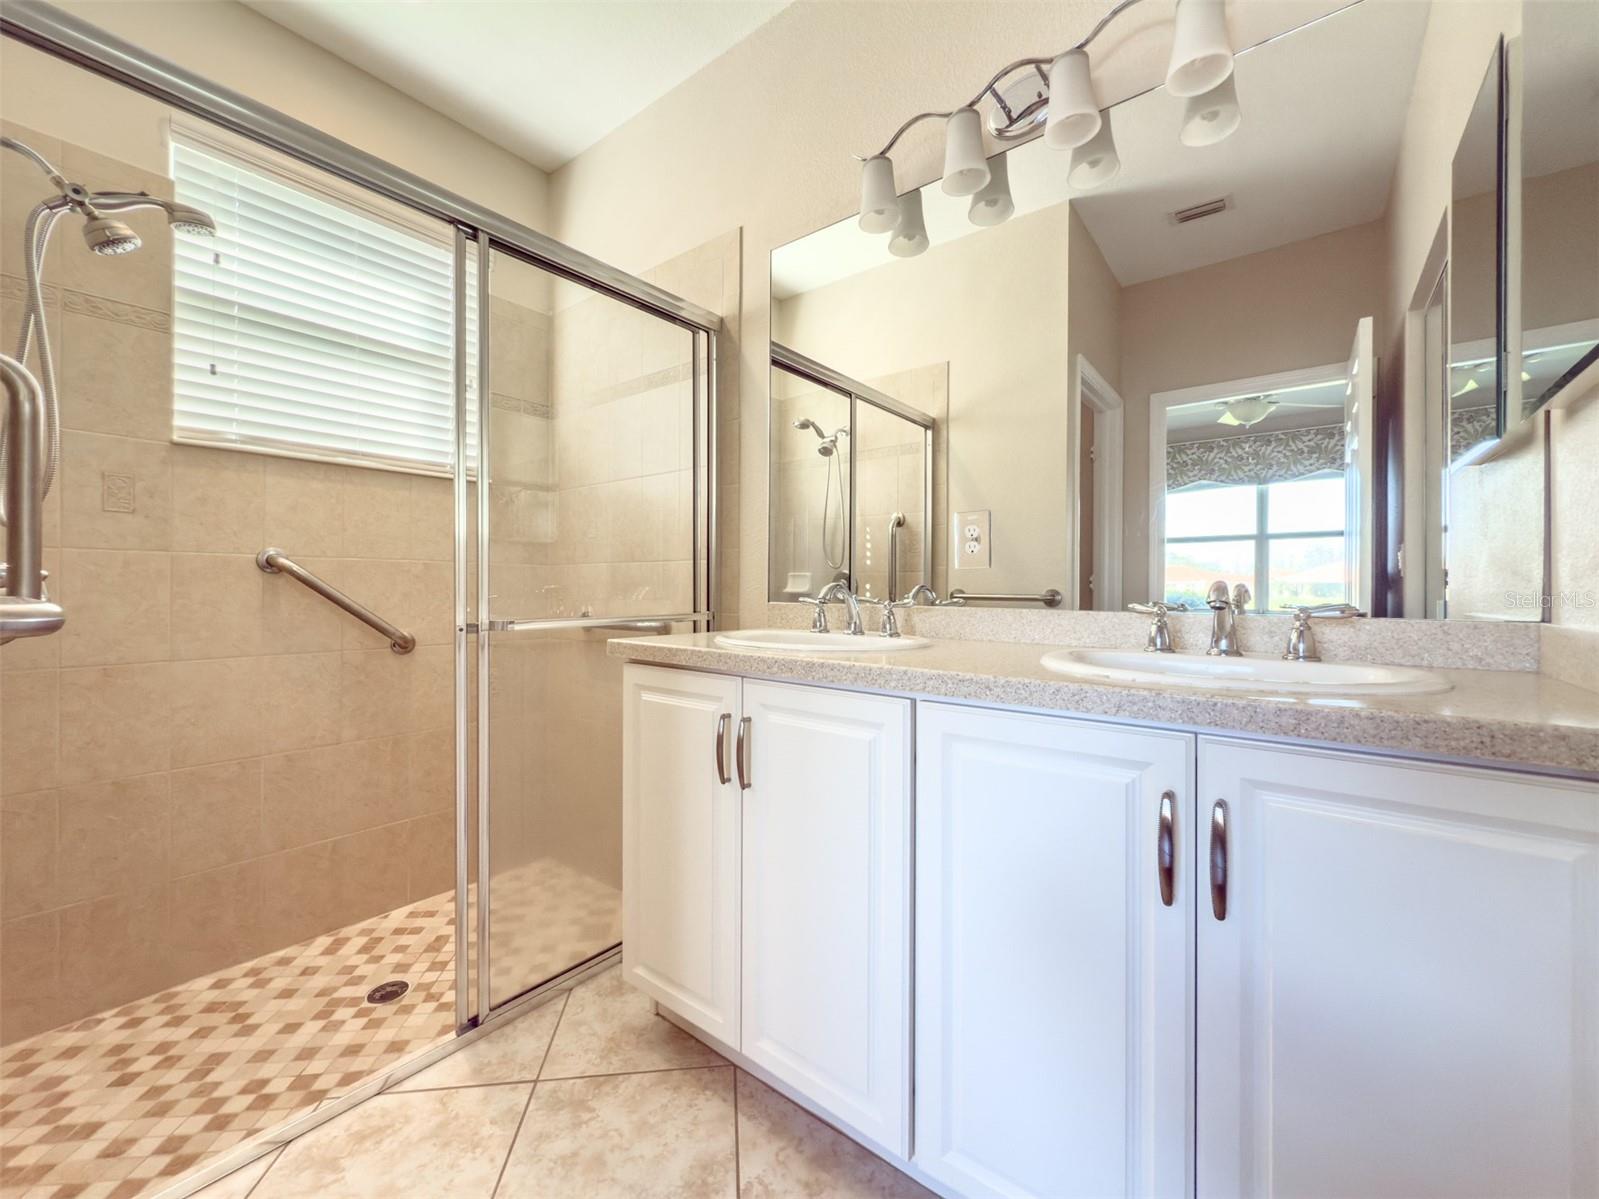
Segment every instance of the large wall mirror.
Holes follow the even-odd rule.
[[[1501,50],[1492,38],[1443,40],[1426,61],[1434,5],[1406,0],[1360,0],[1239,52],[1230,88],[1192,103],[1155,88],[1105,110],[1101,136],[1069,154],[1034,139],[990,158],[991,189],[975,197],[950,197],[936,181],[901,196],[901,227],[892,235],[863,233],[854,215],[773,252],[771,328],[773,344],[894,397],[932,423],[923,477],[931,482],[924,554],[906,559],[939,594],[1107,611],[1150,598],[1194,605],[1215,578],[1248,586],[1255,610],[1344,601],[1384,615],[1538,618],[1484,597],[1456,603],[1446,556],[1509,564],[1481,589],[1539,586],[1545,545],[1543,452],[1517,459],[1502,416],[1471,352],[1496,365],[1505,351]],[[815,593],[816,582],[848,577],[864,593],[867,575],[839,553],[817,558],[821,470],[800,486],[787,462],[817,450],[773,364],[771,599]],[[1481,237],[1452,274],[1446,246],[1424,265],[1413,229],[1448,228],[1451,165],[1461,156],[1460,183],[1484,198],[1459,227]],[[1412,112],[1419,74],[1445,67],[1467,83],[1450,130],[1421,126]],[[1526,362],[1535,380],[1571,368],[1570,338],[1555,355]],[[1459,285],[1477,289],[1460,311],[1451,341],[1450,297]],[[1402,588],[1401,572],[1420,579],[1431,569],[1437,595]],[[1466,336],[1478,301],[1488,304],[1486,330]],[[1453,397],[1469,376],[1486,406]],[[1417,288],[1433,317],[1407,321]],[[1394,204],[1430,205],[1424,216],[1395,217]],[[1481,130],[1469,91],[1485,80]],[[1405,153],[1429,155],[1425,169],[1401,170]],[[1420,200],[1416,177],[1447,181]],[[1395,414],[1422,401],[1427,415],[1401,422]],[[885,513],[839,516],[840,531]],[[1526,289],[1539,260],[1528,240]],[[1562,337],[1581,322],[1550,318]]]

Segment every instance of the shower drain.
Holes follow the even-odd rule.
[[[390,1003],[402,997],[409,990],[409,984],[401,980],[391,980],[378,985],[369,991],[366,996],[367,1002],[377,1005]]]

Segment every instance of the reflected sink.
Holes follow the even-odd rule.
[[[833,632],[825,633],[791,629],[755,629],[716,634],[716,642],[724,647],[820,653],[883,653],[919,649],[932,643],[929,639],[909,636],[890,638],[870,633],[859,635]]]
[[[1162,685],[1208,690],[1267,692],[1280,694],[1336,696],[1433,694],[1450,690],[1453,685],[1437,674],[1419,669],[1381,665],[1290,661],[1266,654],[1228,657],[1101,650],[1058,650],[1044,655],[1040,663],[1053,672],[1084,679],[1144,685]]]

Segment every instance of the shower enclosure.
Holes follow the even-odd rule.
[[[0,812],[4,825],[0,926],[0,1122],[5,1128],[0,1187],[157,1190],[180,1179],[199,1184],[318,1122],[617,951],[620,938],[620,681],[606,639],[711,627],[714,514],[715,343],[721,318],[40,4],[5,5],[6,131],[91,190],[123,190],[183,219],[128,218],[145,245],[126,255],[93,254],[75,234],[49,249],[41,294],[60,376],[60,477],[43,502],[37,537],[8,536],[19,565],[42,565],[63,625],[0,647]],[[351,229],[351,263],[371,249],[419,301],[397,317],[375,316],[356,280],[285,273],[296,320],[318,309],[323,359],[291,361],[267,330],[246,346],[266,283],[236,266],[252,221],[264,237],[327,206],[332,229]],[[434,456],[425,462],[347,461],[317,442],[348,426],[346,397],[388,402],[404,389],[348,363],[401,355],[427,414],[370,432],[380,450],[409,438]],[[9,352],[26,308],[23,218],[55,185],[20,159],[0,176],[2,335]],[[297,447],[252,442],[266,379],[311,377]],[[215,238],[183,214],[184,188],[205,190]],[[86,114],[114,110],[138,138],[114,144]],[[28,380],[6,367],[8,411],[34,411]],[[18,613],[36,567],[11,574],[0,616]],[[285,213],[273,188],[304,176],[311,199]],[[197,398],[198,425],[174,430],[178,392]],[[165,1058],[158,1078],[128,1062]],[[125,237],[110,219],[92,237]]]

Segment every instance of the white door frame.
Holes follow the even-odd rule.
[[[1120,395],[1083,355],[1075,357],[1075,377],[1071,403],[1069,449],[1073,480],[1071,491],[1071,595],[1074,602],[1081,593],[1081,484],[1076,445],[1080,432],[1083,405],[1095,413],[1093,456],[1094,523],[1092,532],[1096,611],[1118,611],[1123,605],[1123,554],[1122,497],[1123,493],[1125,405]]]
[[[1173,407],[1224,399],[1246,394],[1288,390],[1346,378],[1347,361],[1341,360],[1331,364],[1152,393],[1149,402],[1149,507],[1151,526],[1149,549],[1149,599],[1161,599],[1164,594],[1164,500],[1166,489],[1166,410]]]

